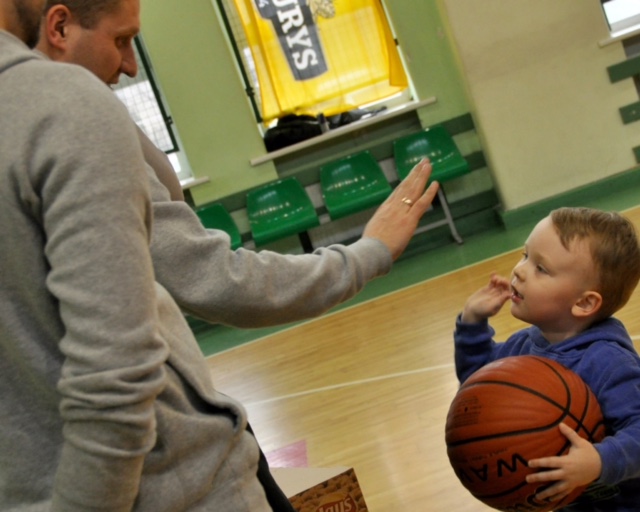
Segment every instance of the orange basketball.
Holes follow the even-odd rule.
[[[534,496],[540,489],[540,484],[527,484],[525,476],[536,471],[527,467],[530,459],[566,454],[571,445],[558,429],[559,423],[565,423],[585,439],[595,443],[604,437],[604,425],[601,411],[594,394],[578,375],[553,360],[534,356],[515,356],[498,360],[478,370],[461,386],[449,409],[446,425],[446,440],[449,460],[459,480],[477,499],[498,510],[513,512],[517,511],[544,512],[567,505],[576,499],[585,489],[581,487],[559,502],[550,503],[537,501]]]

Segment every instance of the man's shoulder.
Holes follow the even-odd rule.
[[[15,67],[16,66],[25,62],[37,59],[37,57],[29,50],[25,44],[12,34],[4,30],[0,30],[0,73],[4,72]]]
[[[89,71],[77,65],[54,62],[11,39],[10,34],[1,33],[4,37],[0,37],[0,71],[4,76],[5,88],[16,100],[23,100],[26,105],[37,104],[41,112],[49,107],[59,110],[85,112],[89,115],[98,105],[103,104],[106,110],[123,110],[124,107],[111,90]]]
[[[55,62],[43,59],[37,59],[29,63],[29,69],[25,70],[36,83],[40,80],[46,80],[44,88],[40,83],[41,95],[49,97],[54,97],[58,100],[83,107],[84,101],[98,102],[102,101],[108,104],[117,104],[121,103],[110,89],[94,75],[83,67],[77,65]]]
[[[102,142],[107,145],[112,138],[115,144],[124,144],[122,138],[126,138],[139,147],[128,111],[112,90],[86,69],[76,65],[54,62],[44,59],[37,59],[29,62],[22,74],[16,77],[15,88],[22,88],[22,93],[14,93],[19,103],[26,106],[23,111],[26,118],[34,118],[40,121],[49,119],[51,127],[60,137],[65,131],[70,139],[80,135],[86,144]]]

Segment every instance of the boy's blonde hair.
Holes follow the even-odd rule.
[[[568,249],[572,241],[587,239],[598,278],[598,287],[595,291],[602,295],[602,305],[597,317],[598,321],[612,315],[626,304],[640,279],[640,247],[634,225],[626,218],[614,212],[609,212],[588,208],[572,208],[566,207],[551,211],[550,217],[564,247]]]

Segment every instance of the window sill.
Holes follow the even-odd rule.
[[[202,177],[200,178],[188,178],[184,180],[180,180],[180,183],[183,190],[187,190],[196,186],[206,183],[210,182],[210,177]]]
[[[640,34],[640,26],[635,26],[628,29],[621,31],[613,33],[609,37],[602,40],[598,43],[601,48],[605,47],[612,44],[635,36]]]
[[[413,111],[425,106],[433,104],[437,101],[435,97],[431,97],[421,101],[413,101],[397,107],[388,110],[366,119],[357,121],[341,127],[333,129],[323,134],[249,160],[252,166],[256,166],[271,161],[275,160],[283,156],[294,154],[305,149],[352,132],[357,131],[367,126],[383,122],[394,117]]]

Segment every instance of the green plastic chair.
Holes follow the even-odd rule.
[[[224,206],[218,203],[214,203],[197,209],[196,213],[204,227],[208,229],[214,229],[224,231],[230,236],[231,242],[231,249],[234,250],[242,246],[242,241],[240,232],[236,224],[231,216]]]
[[[321,188],[325,205],[332,220],[346,216],[382,203],[392,191],[391,187],[378,163],[368,151],[364,151],[329,163],[321,167],[320,172]]]
[[[432,173],[429,181],[437,181],[441,183],[461,176],[469,172],[469,167],[467,162],[461,154],[452,137],[442,125],[436,125],[420,132],[408,135],[394,141],[394,158],[398,175],[401,180],[406,178],[413,167],[424,157],[428,157],[432,164]],[[447,224],[455,241],[459,243],[463,242],[455,226],[443,188],[439,187],[438,196],[446,218],[441,224]],[[429,227],[436,227],[435,224]]]
[[[281,239],[297,233],[305,252],[313,252],[313,247],[307,230],[320,224],[319,218],[311,201],[305,190],[296,178],[290,177],[273,182],[247,193],[247,212],[251,231],[256,245],[261,245]]]

